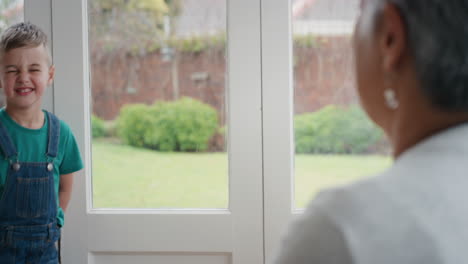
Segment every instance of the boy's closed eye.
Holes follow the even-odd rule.
[[[29,67],[29,71],[32,72],[37,72],[41,71],[41,65],[37,63],[33,63],[35,64],[31,64]]]
[[[13,66],[7,66],[5,70],[6,73],[16,73],[20,71],[15,67]]]

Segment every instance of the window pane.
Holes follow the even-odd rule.
[[[23,0],[4,0],[0,1],[0,29],[2,32],[10,25],[24,21],[24,15]]]
[[[24,21],[24,15],[23,0],[0,0],[0,34],[3,34],[3,31],[8,27],[16,23]],[[5,107],[5,101],[3,91],[0,94],[0,107]]]
[[[138,0],[128,1],[101,0],[88,2],[90,22],[89,27],[92,99],[93,208],[228,208],[228,163],[225,141],[225,75],[226,3],[222,0],[162,0],[152,1]]]
[[[381,130],[371,123],[360,106],[355,87],[351,41],[351,37],[359,7],[359,0],[292,0],[293,22],[295,109],[294,125],[295,129],[295,204],[296,208],[304,208],[308,201],[314,197],[320,189],[350,182],[379,172],[390,165],[389,148]]]

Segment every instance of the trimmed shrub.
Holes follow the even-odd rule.
[[[125,106],[122,110],[117,121],[117,127],[118,135],[127,143],[134,146],[166,151],[205,151],[208,147],[209,139],[216,133],[218,126],[218,115],[215,109],[208,105],[191,98],[183,98],[174,102],[158,102],[152,106],[138,105]]]
[[[130,145],[138,147],[152,147],[147,143],[146,138],[154,133],[154,129],[155,117],[151,112],[151,107],[143,104],[135,104],[131,105],[126,105],[122,108],[118,117],[116,121],[116,128],[118,137],[122,139],[122,141]]]
[[[176,135],[176,139],[179,145],[179,150],[184,151],[204,151],[208,149],[208,140],[215,134],[218,127],[218,113],[213,107],[191,98],[183,98],[180,100],[172,104],[176,113],[176,122],[174,122],[174,130]]]
[[[324,153],[337,154],[352,153],[356,154],[361,153],[365,153],[370,147],[378,142],[382,137],[382,132],[369,120],[364,112],[357,106],[345,108],[331,105],[323,108],[316,112],[299,115],[295,117],[295,127],[296,149],[296,153]]]
[[[105,122],[101,119],[98,117],[92,114],[91,119],[92,133],[92,137],[95,138],[104,137],[105,135]]]
[[[208,149],[208,143],[210,138],[215,134],[218,127],[218,116],[217,112],[213,107],[191,98],[183,98],[174,102],[157,103],[153,106],[157,115],[155,126],[155,132],[152,137],[148,138],[151,143],[156,145],[158,150],[165,151],[204,151]]]
[[[176,134],[174,122],[176,122],[177,118],[177,114],[174,108],[170,102],[159,102],[150,107],[150,112],[152,116],[152,125],[151,133],[147,133],[144,138],[145,138],[146,147],[162,151],[174,151],[178,150],[178,146],[176,138]]]

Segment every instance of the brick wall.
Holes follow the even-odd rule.
[[[131,103],[143,103],[150,104],[158,100],[172,100],[174,96],[173,81],[172,76],[179,76],[179,96],[188,96],[198,99],[215,107],[220,114],[221,123],[224,123],[225,91],[225,55],[223,49],[215,49],[196,53],[182,53],[178,55],[176,66],[177,74],[173,74],[175,68],[171,61],[165,61],[160,53],[156,52],[142,56],[134,56],[126,54],[109,56],[92,55],[92,97],[93,113],[102,118],[109,120],[114,119],[123,105]],[[352,69],[352,56],[349,37],[334,37],[332,38],[319,38],[313,46],[307,47],[295,47],[294,54],[295,113],[302,113],[315,111],[328,104],[346,104],[358,101],[354,89],[354,73]]]
[[[294,98],[295,112],[297,114],[316,111],[326,105],[330,104],[345,105],[358,102],[357,94],[355,90],[355,84],[353,60],[350,39],[348,38],[339,38],[323,38],[317,40],[317,45],[311,48],[303,47],[296,47],[294,51],[294,80],[295,94]]]

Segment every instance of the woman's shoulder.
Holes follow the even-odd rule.
[[[375,206],[377,202],[382,202],[388,198],[389,192],[387,191],[389,179],[393,173],[391,169],[389,169],[382,173],[361,179],[349,184],[342,185],[326,189],[321,191],[314,200],[311,201],[307,209],[317,207],[323,208],[326,213],[332,217],[334,214],[338,213],[343,215],[348,214],[355,214],[357,209],[361,210],[366,208],[368,209]]]
[[[389,260],[397,256],[392,256],[390,252],[386,252],[383,248],[392,248],[391,252],[400,252],[412,243],[426,241],[427,248],[420,248],[421,252],[414,252],[418,256],[424,256],[433,251],[432,242],[420,221],[421,215],[417,209],[425,203],[413,186],[408,186],[393,169],[389,170],[379,175],[350,184],[326,190],[322,192],[311,202],[304,215],[303,222],[312,222],[320,218],[327,219],[326,225],[322,223],[321,227],[332,226],[340,235],[351,255],[358,259],[373,258],[377,257]],[[412,240],[406,240],[406,232],[412,232]],[[404,261],[400,263],[410,263]]]

